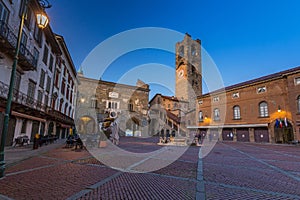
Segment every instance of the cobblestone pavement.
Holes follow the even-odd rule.
[[[219,142],[205,158],[199,160],[200,147],[192,146],[185,151],[176,161],[163,168],[145,173],[131,173],[114,169],[104,165],[101,161],[96,159],[86,150],[74,150],[74,148],[67,148],[61,143],[39,150],[35,154],[27,153],[22,154],[19,149],[11,149],[6,158],[11,161],[6,170],[6,177],[0,179],[0,199],[66,199],[70,200],[79,199],[210,199],[300,199],[300,146],[294,146],[246,143]],[[121,138],[120,148],[137,154],[155,151],[161,152],[164,148],[156,144],[158,138]],[[154,161],[162,162],[170,160],[165,157],[154,157],[137,162],[135,167],[147,165],[151,168]],[[18,155],[19,160],[8,158],[14,155],[13,151],[19,151]]]
[[[222,142],[217,144],[207,157],[203,158],[203,170],[205,182],[206,199],[273,199],[300,199],[300,147],[298,146],[278,145],[266,144]]]

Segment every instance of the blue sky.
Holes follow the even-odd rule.
[[[188,32],[194,40],[198,38],[202,41],[202,46],[209,54],[218,68],[226,86],[241,82],[287,69],[295,67],[300,65],[300,11],[300,1],[296,0],[226,0],[162,1],[154,0],[148,1],[136,0],[121,1],[109,0],[105,1],[91,0],[87,1],[77,0],[72,1],[66,0],[55,1],[51,0],[52,8],[47,9],[53,31],[64,36],[75,65],[78,69],[86,57],[98,44],[119,33],[131,29],[145,27],[162,27],[184,33]],[[175,66],[175,58],[172,53],[155,50],[148,49],[132,52],[122,56],[111,64],[111,69],[101,76],[103,80],[116,81],[128,70],[138,65],[146,63],[159,63],[173,67]],[[161,88],[157,89],[152,88],[152,94],[160,91],[169,95],[173,92],[168,88],[165,90]]]

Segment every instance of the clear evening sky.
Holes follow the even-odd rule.
[[[64,36],[75,65],[78,70],[87,55],[101,42],[114,35],[127,30],[143,27],[160,27],[174,30],[183,33],[189,33],[193,39],[200,39],[203,47],[210,55],[220,71],[225,86],[231,85],[269,74],[295,67],[300,65],[300,0],[294,0],[204,0],[185,1],[153,0],[117,0],[92,0],[86,1],[80,0],[49,0],[53,7],[47,10],[53,31]],[[175,58],[173,54],[149,49],[123,56],[111,65],[115,66],[101,77],[105,81],[117,81],[124,72],[132,67],[146,63],[161,63],[175,68]],[[171,91],[161,91],[153,89],[152,94],[158,92],[172,96]]]

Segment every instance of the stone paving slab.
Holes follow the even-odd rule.
[[[206,199],[209,200],[262,200],[299,200],[300,197],[296,195],[290,194],[285,194],[272,192],[268,192],[261,190],[255,190],[244,187],[236,187],[229,185],[222,185],[210,183],[206,183]]]
[[[117,172],[109,168],[103,168],[86,165],[81,165],[75,164],[68,162],[61,162],[58,164],[45,166],[45,168],[38,168],[20,172],[22,173],[14,174],[7,173],[6,177],[0,181],[0,193],[8,196],[15,199],[65,199],[75,193],[101,180],[112,175]]]
[[[140,199],[167,200],[182,199],[191,200],[195,199],[196,191],[196,183],[191,181],[181,180],[165,177],[158,176],[147,174],[124,173],[107,183],[85,195],[83,197],[77,198],[82,200],[85,199]]]

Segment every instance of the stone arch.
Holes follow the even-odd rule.
[[[286,118],[282,118],[284,119],[277,119],[273,120],[269,127],[271,129],[270,132],[271,140],[276,143],[288,143],[292,142],[295,138],[295,134],[294,127],[295,127],[292,121]]]
[[[78,126],[77,131],[78,129],[78,133],[83,134],[93,134],[97,131],[95,131],[96,126],[96,122],[94,118],[90,116],[86,115],[84,116],[83,116],[79,119]]]

